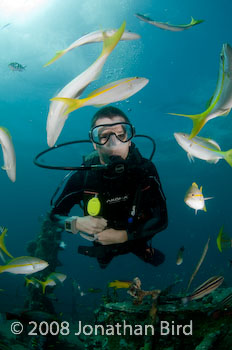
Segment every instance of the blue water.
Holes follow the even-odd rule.
[[[65,48],[83,35],[99,29],[118,28],[126,19],[126,29],[141,34],[141,40],[119,43],[107,61],[100,77],[88,87],[87,92],[115,80],[132,76],[141,76],[149,79],[149,85],[128,100],[114,104],[128,114],[138,133],[144,133],[153,137],[157,145],[154,161],[159,172],[166,197],[169,217],[169,227],[154,237],[152,244],[166,254],[165,264],[155,268],[144,263],[131,254],[115,258],[106,270],[101,270],[95,260],[76,254],[77,246],[85,243],[83,239],[63,233],[62,238],[68,246],[59,256],[63,266],[57,270],[76,280],[84,290],[90,287],[106,288],[108,282],[115,279],[130,280],[137,276],[141,279],[144,289],[153,287],[162,289],[174,281],[177,274],[184,281],[180,287],[184,289],[210,235],[211,239],[206,258],[193,283],[195,287],[213,275],[223,275],[227,285],[232,286],[231,271],[227,264],[231,254],[230,250],[220,253],[216,246],[216,238],[222,223],[231,237],[231,203],[232,191],[231,180],[232,168],[222,159],[215,165],[196,159],[194,163],[189,163],[186,154],[178,145],[173,136],[174,132],[190,132],[192,127],[191,120],[166,114],[170,112],[192,114],[203,111],[216,86],[222,44],[227,42],[232,45],[231,17],[232,5],[230,0],[150,1],[128,0],[88,0],[81,2],[73,0],[59,1],[49,0],[24,15],[0,11],[0,25],[12,23],[0,31],[1,54],[0,61],[0,124],[9,129],[13,139],[17,158],[17,181],[12,184],[4,171],[0,171],[1,191],[0,225],[9,228],[6,244],[9,251],[15,256],[28,255],[26,248],[28,241],[35,239],[40,230],[42,218],[50,208],[50,199],[65,173],[38,168],[33,163],[34,156],[47,147],[46,138],[46,122],[50,99],[71,80],[91,65],[101,52],[102,43],[88,45],[75,49],[47,68],[42,67],[57,51]],[[87,138],[90,120],[97,108],[86,107],[71,114],[59,138],[57,143]],[[18,306],[26,292],[23,276],[3,274],[0,278],[0,287],[6,291],[1,296],[3,312]],[[200,131],[201,136],[211,138],[218,142],[223,150],[232,149],[232,120],[230,116],[213,119]],[[176,24],[189,23],[192,16],[197,19],[205,19],[204,23],[182,32],[165,31],[140,21],[133,15],[137,12],[148,15],[155,20]],[[215,197],[206,203],[207,212],[200,211],[197,215],[183,201],[186,191],[194,181],[201,186],[206,197]],[[59,311],[70,312],[71,281],[67,280],[62,288],[56,288],[60,300]],[[79,303],[93,307],[99,303],[99,296],[86,294]],[[11,72],[8,67],[9,62],[18,62],[27,66],[24,72]],[[175,265],[177,251],[183,244],[185,248],[183,265]],[[17,293],[17,302],[13,302],[11,296]]]

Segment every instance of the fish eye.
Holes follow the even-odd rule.
[[[221,61],[224,61],[224,54],[222,53],[221,52],[220,57]]]

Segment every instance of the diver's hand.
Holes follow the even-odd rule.
[[[96,234],[104,230],[107,226],[107,222],[104,218],[100,217],[85,216],[83,217],[77,217],[76,222],[76,227],[78,231],[84,232],[90,234]]]
[[[101,232],[97,234],[97,237],[96,242],[97,242],[103,245],[108,245],[112,244],[123,243],[127,241],[128,240],[127,231],[123,230],[117,230],[110,228],[108,229],[106,229]]]

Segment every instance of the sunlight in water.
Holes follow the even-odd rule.
[[[47,0],[1,0],[0,3],[0,12],[1,14],[6,16],[15,15],[21,15],[19,16],[31,14],[32,12],[36,10],[47,2]]]

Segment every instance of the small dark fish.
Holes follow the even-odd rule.
[[[163,290],[162,290],[160,295],[163,296],[167,296],[169,293],[170,295],[170,293],[173,288],[174,287],[179,283],[183,281],[182,279],[177,279],[176,281],[169,285]]]
[[[87,291],[90,293],[99,293],[103,291],[99,288],[89,288]]]
[[[22,64],[15,62],[13,62],[8,65],[9,69],[11,69],[13,71],[17,71],[21,72],[25,70],[26,66],[27,65],[20,65]]]
[[[181,265],[183,261],[183,257],[184,247],[183,245],[179,250],[177,256],[176,263],[177,265]]]
[[[0,30],[2,30],[11,25],[11,23],[8,23],[6,24],[1,27],[0,26]]]
[[[193,293],[188,296],[184,298],[182,298],[183,303],[185,303],[189,301],[199,299],[207,295],[213,291],[217,288],[223,283],[224,279],[224,277],[222,276],[214,276],[210,278],[196,289],[193,292]]]

